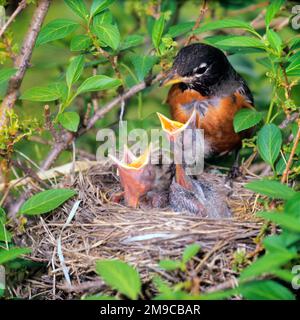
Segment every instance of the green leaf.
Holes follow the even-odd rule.
[[[215,42],[215,45],[231,47],[247,47],[260,48],[264,48],[264,45],[260,40],[253,37],[243,36],[226,36],[228,37],[224,37],[218,41]]]
[[[66,129],[73,132],[77,132],[78,127],[80,120],[78,113],[74,112],[65,112],[60,114],[59,113],[58,119],[59,123]]]
[[[274,281],[270,280],[264,280],[260,281],[257,281],[245,284],[238,288],[238,290],[243,296],[245,298],[249,300],[295,300],[295,298],[291,291],[282,285]]]
[[[159,266],[163,269],[168,271],[172,271],[180,268],[181,266],[181,265],[180,261],[178,261],[174,260],[167,259],[159,261]]]
[[[86,20],[88,18],[89,14],[88,10],[87,9],[83,0],[64,0],[64,1],[68,7],[70,7],[73,12],[74,12],[80,17]]]
[[[160,276],[156,275],[155,275],[152,280],[153,283],[157,290],[161,293],[170,293],[172,292],[172,288],[170,286],[167,282],[167,281],[161,278]]]
[[[59,83],[54,83],[49,85],[48,88],[49,88],[60,98],[64,101],[66,101],[68,94],[68,90],[67,86],[65,82],[57,82]]]
[[[285,203],[284,211],[288,214],[299,218],[300,216],[300,195],[298,191],[292,198]]]
[[[188,246],[187,246],[184,251],[183,253],[182,260],[183,263],[186,263],[190,260],[195,256],[197,255],[197,254],[200,250],[200,245],[196,244],[192,244]]]
[[[58,19],[52,21],[42,28],[41,32],[40,32],[35,45],[39,46],[46,43],[56,40],[64,38],[71,33],[76,30],[79,25],[77,22],[65,19]]]
[[[268,29],[266,33],[268,41],[271,47],[276,50],[276,51],[280,53],[282,50],[282,40],[278,34],[273,30],[272,29]]]
[[[80,86],[77,91],[76,95],[86,92],[111,89],[115,88],[121,85],[121,81],[118,79],[114,79],[104,75],[95,75],[85,80]]]
[[[157,61],[157,57],[153,56],[143,56],[135,55],[130,57],[131,63],[133,64],[138,80],[141,81],[146,77],[154,65]]]
[[[287,249],[286,248],[286,243],[282,235],[272,235],[267,237],[263,240],[264,248],[265,246],[266,250],[272,253],[275,252],[280,252],[284,251],[284,253]]]
[[[6,220],[6,214],[3,208],[0,207],[0,223],[5,224]]]
[[[192,29],[195,24],[195,22],[183,22],[170,27],[167,33],[167,34],[173,38],[177,37],[186,33]]]
[[[111,5],[115,0],[94,0],[91,6],[91,11],[90,9],[91,16],[95,16],[97,14],[103,11]]]
[[[13,68],[5,68],[1,70],[0,71],[0,83],[4,82],[8,80],[16,73],[17,69]]]
[[[94,26],[100,24],[106,23],[107,24],[113,24],[113,17],[112,13],[108,10],[107,9],[93,17],[93,24]]]
[[[118,27],[115,25],[110,24],[106,23],[98,24],[98,23],[94,25],[93,26],[93,31],[101,42],[108,46],[114,50],[115,50],[119,47],[120,41],[120,35]]]
[[[5,227],[6,219],[6,214],[4,210],[0,207],[0,241],[9,242],[11,241],[11,234],[7,231]]]
[[[254,262],[242,271],[240,275],[240,280],[243,281],[247,279],[272,273],[272,270],[277,269],[281,266],[287,263],[291,260],[297,256],[297,255],[298,254],[287,251],[285,252],[278,252],[268,253],[259,258]]]
[[[292,271],[283,269],[276,269],[278,270],[273,270],[272,273],[274,275],[278,278],[284,280],[286,282],[291,283],[295,275],[290,272]]]
[[[92,44],[92,41],[88,36],[84,35],[75,35],[71,40],[71,42],[70,47],[71,51],[79,51],[88,49]]]
[[[77,193],[73,190],[67,189],[50,189],[52,190],[47,190],[36,194],[27,200],[22,206],[20,210],[20,214],[33,215],[37,215],[49,212],[57,208],[58,207]]]
[[[11,242],[12,237],[10,233],[6,230],[5,225],[0,222],[0,241],[7,242]]]
[[[300,38],[291,38],[291,39],[289,42],[291,52],[293,50],[299,49],[300,47]]]
[[[257,180],[246,184],[245,187],[246,188],[258,193],[268,196],[272,198],[279,199],[288,200],[295,196],[296,192],[292,189],[285,185],[277,181],[263,180]]]
[[[144,37],[139,35],[128,35],[130,36],[126,37],[122,44],[121,43],[120,50],[125,50],[134,47],[138,46],[144,42]]]
[[[0,248],[0,265],[8,262],[11,261],[24,254],[30,253],[31,251],[31,249],[27,248],[19,248],[15,247],[8,250],[1,250]]]
[[[117,290],[131,299],[136,300],[141,290],[141,281],[138,272],[132,267],[126,263],[122,261],[118,260],[104,260],[102,261],[96,261],[96,272],[102,277],[106,284],[110,285],[112,288]]]
[[[73,84],[78,80],[82,73],[84,68],[84,57],[83,55],[79,55],[71,60],[71,62],[68,67],[66,73],[66,82],[69,88],[71,88],[72,84]]]
[[[284,0],[272,0],[270,4],[267,8],[267,9],[265,17],[265,23],[268,28],[272,20],[279,11],[284,2]]]
[[[193,33],[197,34],[205,32],[219,29],[230,28],[237,28],[245,30],[250,32],[256,34],[256,32],[254,28],[249,24],[243,21],[231,19],[221,19],[223,20],[219,20],[210,22],[204,24],[200,27],[194,30]]]
[[[155,48],[158,49],[159,46],[161,41],[164,29],[165,23],[165,21],[164,14],[161,14],[160,18],[156,20],[153,26],[152,33],[152,41]]]
[[[286,72],[288,76],[299,76],[300,74],[300,59],[294,59],[288,66],[286,69]]]
[[[264,58],[260,58],[256,59],[256,61],[267,69],[271,69],[272,68],[272,64],[271,60],[267,57],[262,57]]]
[[[34,87],[26,90],[20,97],[20,99],[24,100],[35,101],[42,101],[40,102],[47,101],[53,101],[58,99],[61,97],[61,93],[53,86],[49,86],[47,87]]]
[[[300,64],[300,51],[296,52],[298,53],[293,54],[288,57],[287,61],[291,63],[295,61],[296,59]]]
[[[275,168],[277,174],[282,175],[286,167],[286,162],[281,156],[280,158],[277,162]]]
[[[280,129],[274,124],[267,124],[259,131],[257,139],[257,145],[258,151],[263,160],[269,164],[273,167],[274,164],[280,152],[281,147],[282,143],[282,135]]]
[[[249,109],[241,109],[235,114],[234,121],[234,128],[235,132],[239,132],[254,126],[259,123],[262,119],[262,117],[261,113],[260,113],[255,110]]]
[[[257,215],[265,219],[273,222],[279,225],[283,228],[291,231],[300,233],[300,219],[287,214],[281,213],[275,212],[277,213],[267,212],[261,212],[257,214]]]

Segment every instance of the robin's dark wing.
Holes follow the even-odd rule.
[[[244,97],[246,102],[251,104],[252,106],[254,105],[254,101],[253,96],[248,86],[242,77],[240,77],[240,84],[241,84],[239,88],[235,91]]]

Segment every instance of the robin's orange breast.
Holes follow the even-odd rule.
[[[203,96],[197,91],[189,89],[182,91],[178,85],[174,85],[169,92],[167,101],[171,108],[171,114],[174,120],[184,123],[189,119],[194,108],[196,108],[197,114],[197,128],[200,128],[204,130],[205,141],[208,145],[212,153],[221,154],[225,154],[239,147],[240,147],[242,139],[251,135],[251,129],[240,133],[235,133],[233,125],[233,122],[236,112],[243,108],[254,108],[240,93],[235,93],[227,97],[218,98],[216,97],[207,97]]]

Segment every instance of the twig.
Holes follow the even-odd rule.
[[[101,280],[96,280],[92,281],[87,281],[77,285],[68,286],[70,285],[58,285],[57,288],[67,292],[73,292],[80,293],[94,289],[96,289],[100,290],[104,285],[103,281]]]
[[[34,180],[39,183],[39,184],[43,186],[43,188],[48,189],[48,184],[44,182],[34,170],[29,167],[25,165],[20,161],[12,160],[12,164],[16,167],[20,169],[20,170],[24,172],[24,174],[32,180]]]
[[[268,6],[269,2],[270,1],[265,1],[263,2],[251,5],[245,8],[237,10],[235,10],[229,13],[228,16],[239,16],[246,13],[255,11],[256,10],[260,8],[264,8]]]
[[[83,122],[83,126],[86,126],[88,122],[88,118],[89,119],[92,107],[91,103],[88,103],[87,105],[87,109],[84,115]]]
[[[199,26],[207,10],[207,0],[203,0],[203,2],[202,6],[200,10],[200,13],[196,21],[194,27],[193,25],[192,31],[196,30]],[[185,46],[189,45],[194,38],[198,39],[197,38],[193,33],[187,40],[185,44]]]
[[[283,120],[281,124],[279,126],[280,129],[285,129],[289,124],[293,122],[299,117],[299,113],[297,112],[290,114],[290,116]]]
[[[69,175],[72,169],[76,172],[81,172],[85,171],[91,167],[92,165],[99,164],[99,162],[90,160],[92,161],[75,161],[75,167],[73,162],[72,162],[44,171],[41,170],[35,173],[35,179],[39,181],[43,181],[46,180],[51,181],[51,179],[54,179],[61,176]],[[16,188],[21,187],[27,185],[31,183],[33,179],[32,178],[34,177],[25,177],[27,178],[21,177],[23,178],[18,178],[10,181],[8,187],[11,188]],[[0,185],[0,192],[2,192],[3,191],[5,186],[3,182]]]
[[[97,111],[89,120],[86,127],[82,127],[76,134],[70,132],[66,132],[62,135],[59,143],[55,144],[44,161],[41,167],[44,171],[50,168],[50,167],[61,153],[62,151],[66,150],[71,142],[76,138],[82,135],[92,128],[99,119],[100,119],[117,105],[133,96],[147,87],[148,83],[146,84],[144,81],[136,85],[131,88],[121,96],[119,96],[114,99]],[[162,78],[162,74],[158,74],[153,80],[152,83],[159,82]]]
[[[18,91],[20,87],[26,71],[27,70],[32,53],[38,34],[43,22],[47,12],[50,4],[50,0],[40,0],[32,18],[31,24],[27,33],[24,40],[20,53],[16,59],[14,66],[17,70],[16,74],[10,79],[6,95],[2,103],[0,111],[0,128],[7,122],[6,115],[7,111],[13,108],[17,99]]]
[[[19,2],[18,6],[14,12],[12,14],[7,21],[3,26],[0,31],[0,39],[4,33],[9,26],[20,12],[24,9],[25,9],[26,5],[27,5],[27,1],[25,0],[23,0]]]
[[[289,172],[293,161],[293,158],[295,154],[300,138],[300,119],[297,120],[298,125],[298,129],[297,134],[295,138],[293,146],[285,169],[282,176],[281,183],[285,183],[287,181]]]
[[[149,84],[144,81],[134,86],[124,93],[122,97],[120,96],[119,96],[110,102],[106,105],[99,109],[89,121],[87,127],[83,129],[79,132],[80,135],[94,126],[96,122],[100,119],[107,113],[111,110],[123,100],[125,101],[139,92],[145,89]],[[151,82],[151,84],[153,84],[159,81],[163,78],[162,74],[158,74]]]
[[[95,155],[88,152],[82,149],[78,149],[77,147],[76,152],[76,154],[81,158],[82,158],[92,161],[96,161],[96,157]]]
[[[45,125],[46,129],[49,130],[52,135],[55,142],[58,142],[59,140],[59,135],[57,131],[55,129],[51,120],[50,108],[49,105],[45,105],[44,109]]]

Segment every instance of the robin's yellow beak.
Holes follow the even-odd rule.
[[[178,73],[172,70],[166,75],[166,76],[162,81],[161,79],[160,86],[168,86],[179,83],[186,82],[188,78],[180,76]]]

